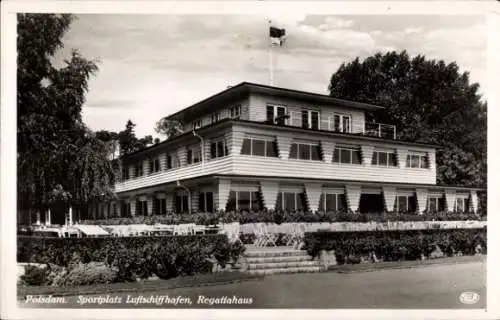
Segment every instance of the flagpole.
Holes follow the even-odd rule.
[[[273,53],[272,51],[273,47],[272,42],[270,38],[269,33],[268,35],[268,43],[269,49],[268,47],[269,63],[269,85],[272,86],[273,86]],[[268,20],[269,27],[268,29],[268,33],[270,28],[272,23],[271,20]]]

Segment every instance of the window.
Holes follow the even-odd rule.
[[[336,163],[359,164],[361,164],[361,153],[359,149],[360,148],[354,147],[342,146],[338,146],[334,148],[333,162]]]
[[[167,156],[167,170],[179,167],[179,163],[178,156],[174,154],[171,154]]]
[[[287,212],[296,211],[305,211],[307,208],[305,194],[297,192],[278,192],[276,206],[276,211],[289,211]]]
[[[112,217],[117,217],[117,211],[116,204],[114,203],[112,203],[110,207],[110,212]]]
[[[372,161],[372,165],[387,166],[397,166],[396,153],[392,151],[375,151],[373,154]]]
[[[410,152],[407,156],[406,161],[406,167],[415,168],[428,168],[428,164],[427,157],[425,154],[419,154]]]
[[[237,105],[230,108],[230,117],[233,119],[239,118],[241,114],[241,105]]]
[[[213,193],[211,192],[201,192],[199,195],[199,211],[202,212],[214,212]]]
[[[166,199],[154,199],[154,214],[157,215],[165,215],[167,210],[166,209]]]
[[[150,159],[149,162],[150,170],[150,174],[161,171],[160,170],[160,163],[159,159]]]
[[[415,212],[416,206],[416,200],[414,196],[404,195],[398,195],[396,200],[397,210],[399,212],[405,213],[406,212]]]
[[[129,169],[127,166],[126,168],[122,168],[122,180],[128,180],[130,178],[129,173]]]
[[[131,207],[130,203],[125,203],[124,201],[121,206],[121,213],[120,211],[121,217],[130,217],[131,215]]]
[[[146,216],[148,213],[148,208],[147,201],[137,200],[136,205],[136,215],[141,215]]]
[[[177,194],[175,200],[175,207],[176,213],[188,213],[189,211],[189,203],[188,196],[184,194]]]
[[[319,210],[325,212],[333,212],[344,211],[346,208],[346,199],[344,194],[330,193],[323,193],[322,196],[320,203]]]
[[[446,200],[442,197],[430,196],[428,199],[428,212],[437,212],[444,211],[445,209],[445,205],[444,200]]]
[[[211,142],[210,150],[211,156],[212,159],[227,156],[228,154],[228,149],[225,140],[217,140],[219,141],[215,141]]]
[[[191,147],[193,148],[189,148],[187,152],[187,162],[188,164],[192,164],[197,163],[201,161],[201,151],[199,147]]]
[[[136,177],[142,176],[143,174],[143,165],[142,163],[135,166]]]
[[[296,143],[292,143],[291,145],[289,159],[314,160],[322,160],[321,151],[320,146],[316,144]]]
[[[193,127],[195,130],[201,128],[202,126],[202,120],[200,119],[195,121],[194,120]]]
[[[278,157],[278,152],[277,145],[276,141],[269,139],[247,138],[243,139],[241,154],[256,156]]]
[[[459,213],[463,213],[468,212],[469,203],[468,198],[462,197],[458,197],[457,195],[457,197],[455,200],[455,206],[454,211]]]
[[[285,119],[286,109],[284,106],[280,106],[268,105],[266,111],[267,118],[267,122],[274,124],[283,125],[285,125]]]
[[[212,124],[217,122],[220,121],[221,117],[220,112],[215,112],[217,113],[213,113],[211,116],[211,122]]]
[[[335,131],[337,132],[350,133],[351,131],[351,117],[348,115],[340,115],[336,114],[332,117],[328,117],[328,124],[329,130]]]
[[[318,130],[319,128],[319,113],[318,111],[306,110],[302,110],[302,127],[308,129],[313,129]]]
[[[259,191],[231,191],[229,197],[226,209],[226,211],[258,211],[262,210],[262,202]]]

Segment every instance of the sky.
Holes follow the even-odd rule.
[[[150,134],[162,138],[154,131],[155,123],[160,119],[220,91],[244,81],[269,84],[268,25],[267,19],[271,19],[275,26],[286,29],[288,36],[284,47],[274,49],[274,86],[326,94],[330,77],[342,63],[369,56],[379,51],[407,50],[410,55],[423,54],[428,58],[456,62],[462,71],[470,71],[471,81],[481,84],[481,94],[486,90],[487,25],[484,16],[376,15],[305,15],[295,14],[264,16],[254,15],[140,15],[84,14],[78,15],[63,40],[65,47],[55,56],[56,62],[67,57],[72,49],[77,49],[88,59],[98,59],[99,72],[89,80],[89,90],[83,110],[83,120],[93,130],[123,130],[128,119],[137,124],[136,133],[138,137]]]

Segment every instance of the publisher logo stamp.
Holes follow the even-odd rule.
[[[461,303],[466,304],[473,304],[477,303],[480,299],[480,297],[478,293],[474,292],[464,292],[460,295],[459,299]]]

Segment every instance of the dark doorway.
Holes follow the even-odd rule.
[[[383,212],[384,210],[384,202],[382,194],[361,194],[360,201],[360,205],[359,207],[360,213],[376,213]]]

